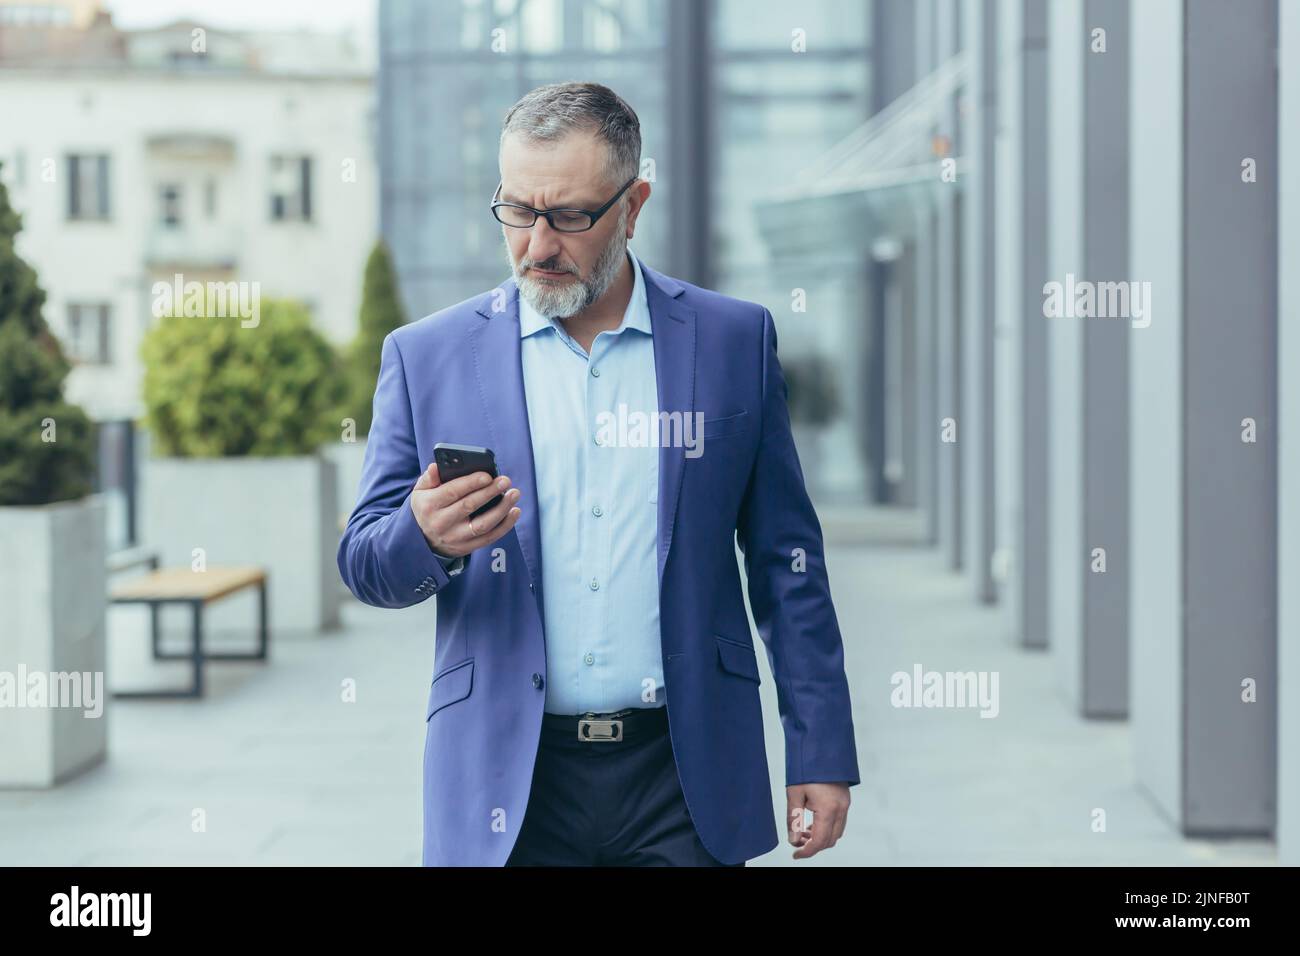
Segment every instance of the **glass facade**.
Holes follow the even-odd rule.
[[[808,487],[822,496],[861,501],[866,478],[861,436],[866,417],[859,383],[865,366],[868,262],[845,243],[841,253],[819,249],[814,253],[772,256],[760,234],[754,203],[796,176],[870,118],[873,111],[870,55],[871,3],[829,2],[792,5],[772,0],[756,3],[722,0],[714,4],[714,113],[717,130],[716,180],[709,219],[713,287],[725,294],[765,304],[773,315],[789,385],[806,393],[814,383],[829,387],[836,400],[830,424],[821,435],[803,432],[800,421],[811,402],[795,395],[790,404]]]
[[[664,51],[666,0],[636,0],[618,3],[589,0],[477,0],[435,4],[414,0],[385,0],[380,7],[380,157],[382,172],[382,229],[394,252],[409,315],[417,318],[495,286],[508,275],[501,229],[488,212],[488,202],[499,178],[497,161],[500,126],[506,112],[524,93],[538,86],[580,77],[605,84],[625,95],[642,121],[643,157],[656,157],[666,136]],[[669,223],[648,216],[639,226],[635,247],[649,262],[660,260],[669,240]],[[662,184],[654,182],[656,201],[662,201]]]
[[[828,490],[836,481],[851,494],[863,486],[854,434],[862,425],[852,382],[862,372],[867,265],[857,254],[772,261],[755,222],[753,202],[813,162],[872,115],[870,46],[872,3],[861,0],[826,0],[793,6],[776,0],[475,0],[434,4],[413,0],[383,0],[380,7],[379,110],[383,232],[393,250],[410,316],[423,316],[494,286],[508,275],[500,230],[486,209],[498,177],[497,157],[500,123],[510,106],[535,86],[578,78],[607,84],[626,98],[641,118],[643,171],[654,191],[633,243],[640,257],[663,272],[768,306],[778,324],[783,360],[818,354],[829,363],[842,401],[833,426],[824,444],[847,449],[848,459],[831,454]]]

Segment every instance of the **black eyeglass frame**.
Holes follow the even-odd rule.
[[[494,191],[490,206],[493,217],[503,225],[512,228],[532,228],[539,216],[545,217],[552,229],[558,232],[569,234],[585,232],[594,227],[596,223],[614,204],[628,188],[641,177],[635,175],[625,183],[614,196],[596,210],[565,207],[541,210],[522,204],[496,200],[504,182],[500,182]],[[590,224],[582,229],[561,229],[556,226],[555,220],[551,218],[554,213],[577,213],[590,217]],[[497,208],[507,206],[528,210],[534,214],[533,221],[525,225],[504,222],[497,213]]]

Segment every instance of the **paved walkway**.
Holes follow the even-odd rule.
[[[938,552],[906,546],[837,549],[827,552],[832,586],[846,649],[862,784],[853,788],[848,829],[837,847],[808,861],[791,861],[787,844],[750,865],[1204,865],[1276,864],[1276,848],[1267,840],[1202,840],[1182,838],[1136,783],[1131,729],[1125,721],[1087,721],[1073,714],[1056,682],[1057,667],[1048,653],[1012,647],[1000,611],[974,603],[968,581],[945,570]],[[998,671],[999,716],[982,719],[976,709],[895,708],[891,704],[891,674],[911,671],[918,663],[927,671]],[[763,659],[764,703],[770,768],[784,767],[775,694]],[[1092,832],[1093,808],[1106,810],[1106,833]],[[784,782],[778,779],[773,794],[784,808]]]
[[[1135,784],[1131,733],[1126,723],[1083,721],[1072,714],[1056,687],[1050,655],[1011,647],[998,610],[977,607],[964,580],[943,570],[939,553],[906,544],[915,523],[895,515],[856,523],[822,515],[831,544],[828,559],[851,685],[863,783],[853,789],[849,826],[839,846],[801,865],[988,865],[1011,864],[1159,865],[1276,864],[1276,852],[1268,840],[1191,841],[1178,835]],[[208,667],[209,697],[199,702],[114,702],[108,714],[111,755],[107,762],[51,791],[0,791],[0,864],[174,864],[419,865],[424,713],[433,656],[433,603],[395,613],[347,603],[342,631],[310,639],[274,641],[270,666],[229,662]],[[999,672],[1000,715],[982,720],[976,710],[892,708],[890,676],[919,664],[926,670]],[[123,608],[111,611],[112,673],[144,680],[145,611]],[[783,747],[774,684],[760,649],[763,702],[776,812],[784,812]],[[749,865],[795,865],[785,844]],[[168,664],[152,673],[184,683],[183,665]],[[1107,810],[1107,833],[1091,832],[1094,807]],[[342,702],[344,681],[355,681],[356,703]]]

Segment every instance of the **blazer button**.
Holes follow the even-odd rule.
[[[532,676],[532,683],[535,688],[541,688],[544,682],[542,675],[538,673],[534,673]]]

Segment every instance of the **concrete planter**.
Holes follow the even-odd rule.
[[[324,447],[323,452],[335,465],[338,477],[337,483],[336,525],[341,533],[356,505],[366,447],[366,438],[362,437],[354,442],[338,442]],[[352,597],[341,577],[336,574],[335,579],[341,601],[351,601]]]
[[[103,760],[107,755],[106,624],[106,507],[98,495],[72,501],[32,507],[0,507],[0,707],[0,787],[50,787]]]
[[[337,516],[336,523],[340,521],[345,524],[356,504],[366,446],[366,437],[361,437],[355,442],[338,442],[323,448],[323,454],[333,462],[337,470],[337,485],[338,499],[336,507]]]
[[[145,462],[141,492],[143,545],[158,550],[163,566],[193,567],[197,548],[208,566],[257,565],[269,571],[269,622],[274,636],[287,632],[315,632],[339,625],[339,596],[335,555],[340,536],[336,513],[338,499],[336,465],[324,456],[266,458],[154,459]],[[204,621],[213,633],[235,630],[253,635],[256,601],[251,592],[211,605]]]

